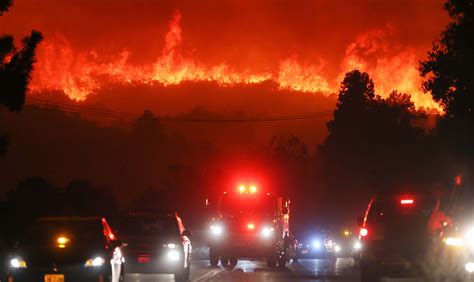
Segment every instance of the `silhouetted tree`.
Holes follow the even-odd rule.
[[[164,211],[169,209],[170,211],[174,210],[172,206],[176,204],[171,202],[169,197],[170,191],[162,189],[156,189],[149,186],[134,202],[131,207],[131,211],[142,212]]]
[[[12,0],[1,0],[0,3],[0,15],[1,15],[5,12],[10,8],[12,4]]]
[[[436,101],[440,102],[446,113],[438,124],[440,137],[446,142],[443,144],[458,154],[458,156],[472,160],[474,153],[474,109],[474,77],[473,73],[474,63],[474,0],[450,0],[445,3],[445,8],[451,17],[451,21],[442,33],[439,39],[434,42],[432,50],[428,54],[428,58],[420,63],[420,74],[427,79],[423,84],[424,92],[429,92]]]
[[[342,83],[338,101],[333,120],[328,123],[329,134],[319,149],[324,162],[324,169],[331,185],[344,190],[363,189],[367,192],[383,189],[389,189],[398,185],[413,184],[421,175],[417,166],[426,147],[424,130],[413,125],[418,120],[425,117],[417,112],[408,95],[393,92],[386,100],[375,94],[374,85],[368,74],[356,70],[346,74]]]
[[[23,46],[18,50],[14,45],[14,40],[12,35],[0,35],[0,106],[5,106],[8,110],[17,112],[21,111],[24,103],[28,83],[31,77],[31,73],[35,59],[35,51],[37,46],[43,38],[41,34],[37,31],[32,31],[30,35],[22,40]],[[7,11],[12,4],[12,0],[0,0],[0,15]],[[5,135],[0,135],[0,154],[4,153],[7,143]]]
[[[314,198],[314,182],[310,175],[310,153],[306,144],[298,137],[294,135],[282,135],[284,136],[273,137],[269,145],[270,155],[267,164],[273,173],[272,179],[271,189],[277,189],[283,195],[289,196],[291,200],[298,208],[293,210],[292,221],[294,232],[298,225],[304,225],[307,220],[308,214],[313,214]]]
[[[7,208],[8,212],[5,221],[5,226],[9,227],[6,234],[9,239],[15,238],[24,231],[24,230],[33,220],[39,216],[43,216],[52,215],[56,208],[63,203],[59,197],[57,188],[52,185],[42,178],[38,177],[31,177],[19,183],[16,188],[8,193],[7,198]]]
[[[12,233],[7,234],[9,237],[18,235],[35,219],[42,216],[105,216],[109,217],[114,216],[118,213],[116,199],[111,189],[102,188],[98,188],[88,181],[82,180],[76,180],[71,182],[65,189],[54,186],[44,179],[39,177],[32,177],[18,183],[17,187],[8,193],[6,205],[7,208],[6,225]]]
[[[346,74],[344,79],[341,84],[338,101],[333,119],[327,124],[328,130],[328,134],[320,149],[324,153],[334,152],[338,156],[332,156],[331,158],[336,157],[340,163],[344,159],[354,154],[354,150],[360,150],[359,154],[367,154],[370,149],[371,140],[367,133],[370,132],[371,127],[370,123],[372,118],[371,114],[375,105],[381,98],[375,95],[374,84],[367,73],[363,73],[357,70],[355,70]],[[356,144],[360,146],[353,146]]]
[[[68,214],[77,215],[104,216],[115,215],[118,210],[115,196],[112,192],[111,189],[95,187],[91,182],[84,180],[75,180],[70,182],[66,189],[65,202],[68,204],[63,206]]]
[[[299,160],[307,160],[309,156],[308,148],[306,144],[304,144],[297,136],[291,135],[287,137],[281,136],[277,137],[273,137],[270,145],[275,156],[286,162],[290,161]]]

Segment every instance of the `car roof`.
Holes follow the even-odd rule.
[[[402,191],[400,192],[391,192],[375,194],[373,197],[373,199],[385,199],[389,198],[406,196],[423,197],[434,197],[434,195],[432,193],[420,191]]]

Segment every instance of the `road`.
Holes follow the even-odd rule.
[[[359,282],[359,270],[354,264],[353,260],[349,258],[339,258],[337,259],[307,259],[301,260],[297,263],[290,263],[287,268],[267,268],[265,261],[258,261],[242,260],[232,269],[227,269],[220,267],[213,268],[209,266],[209,262],[204,260],[193,261],[191,271],[191,280],[194,281],[336,281],[340,282],[349,281]],[[127,274],[125,281],[130,282],[174,281],[172,275],[155,275]],[[418,281],[414,279],[383,279],[386,281],[404,281]]]

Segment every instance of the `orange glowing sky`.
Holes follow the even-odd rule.
[[[111,84],[118,85],[151,84],[174,85],[186,81],[215,81],[222,87],[231,87],[235,84],[259,83],[268,80],[275,82],[281,89],[329,95],[337,92],[344,73],[355,68],[368,72],[374,80],[378,94],[385,97],[393,90],[411,94],[417,107],[437,108],[430,96],[420,92],[421,79],[416,68],[419,61],[424,58],[433,41],[447,22],[447,17],[442,8],[443,0],[357,0],[353,1],[337,0],[276,0],[272,1],[258,0],[196,0],[190,1],[154,0],[99,0],[95,1],[77,0],[16,0],[10,12],[0,18],[1,32],[13,33],[19,38],[33,28],[43,32],[45,39],[38,51],[38,59],[31,86],[32,91],[60,90],[73,100],[86,100],[89,95],[99,95],[101,89]]]

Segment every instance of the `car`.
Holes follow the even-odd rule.
[[[354,253],[357,251],[358,243],[357,245],[358,239],[358,234],[357,232],[357,237],[351,230],[347,229],[345,229],[341,232],[336,233],[335,239],[336,243],[335,252],[336,256],[341,258],[346,257],[353,257]]]
[[[444,212],[436,216],[436,222],[441,221],[443,227],[440,233],[439,248],[435,248],[431,257],[433,258],[430,262],[434,263],[431,267],[442,271],[431,272],[430,280],[437,281],[444,279],[447,281],[474,281],[474,206],[473,208],[474,197],[472,190],[465,187],[458,189],[454,190],[454,195],[450,195],[445,207]]]
[[[175,280],[180,281],[189,280],[192,249],[190,238],[192,233],[185,229],[182,219],[175,213],[164,212],[150,213],[139,213],[135,212],[129,214],[122,219],[119,227],[119,231],[127,243],[127,248],[124,254],[127,264],[126,273],[153,273],[174,274]]]
[[[360,220],[360,255],[361,281],[379,281],[381,276],[408,276],[421,274],[422,262],[425,255],[429,249],[432,241],[432,237],[427,228],[430,217],[436,206],[436,200],[429,195],[418,193],[394,193],[379,195],[371,199],[365,214]]]
[[[318,258],[323,259],[329,257],[335,257],[336,243],[332,237],[330,232],[324,231],[316,231],[311,233],[311,235],[307,236],[305,240],[300,244],[300,258]]]
[[[17,245],[9,256],[8,281],[42,281],[46,282],[83,281],[104,281],[117,282],[123,280],[123,268],[124,260],[122,254],[123,243],[113,233],[105,218],[99,217],[49,217],[37,219],[27,230],[25,235],[18,241]]]
[[[445,281],[474,281],[474,219],[472,216],[466,220],[461,220],[457,219],[444,230],[441,240],[443,248],[437,249],[438,253],[434,253],[435,257],[440,259],[435,260],[436,265],[433,266],[442,271],[444,277],[448,279]],[[432,280],[439,280],[435,273],[433,273]]]

